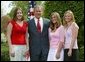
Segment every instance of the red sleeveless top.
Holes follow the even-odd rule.
[[[25,21],[23,24],[23,26],[20,26],[20,25],[15,22],[17,21],[12,21],[14,20],[10,21],[10,22],[13,26],[11,36],[11,43],[14,45],[25,45],[26,43],[26,29],[28,25]]]

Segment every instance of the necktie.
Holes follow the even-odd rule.
[[[41,32],[41,27],[39,22],[40,20],[38,18],[37,25],[37,31],[40,32]]]

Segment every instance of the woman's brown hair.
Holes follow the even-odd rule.
[[[17,16],[17,11],[20,10],[22,11],[22,15],[23,13],[23,12],[21,8],[20,7],[16,7],[14,10],[13,19],[15,22],[17,19],[16,14]],[[24,19],[24,16],[23,15],[21,21],[25,20]]]
[[[51,16],[55,15],[57,18],[56,22],[57,21],[55,24],[56,24],[56,28],[58,28],[62,23],[61,24],[61,19],[59,13],[55,12],[54,11],[51,15]],[[53,31],[55,27],[54,28],[54,24],[51,20],[50,27]]]

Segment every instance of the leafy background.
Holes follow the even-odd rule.
[[[59,13],[61,16],[62,19],[64,12],[68,10],[72,10],[74,14],[76,21],[77,25],[78,23],[79,29],[78,39],[79,53],[79,61],[84,61],[84,1],[45,1],[43,5],[42,5],[44,9],[43,17],[49,18],[50,20],[50,14],[55,11]],[[24,13],[25,18],[27,21],[27,16],[28,8],[29,6],[28,1],[14,1],[9,5],[13,5],[14,7],[18,6],[16,7],[21,7]],[[12,18],[13,13],[13,9],[10,11],[11,12],[6,15],[1,17],[1,33],[5,33],[6,36],[6,29],[8,21]],[[9,61],[9,52],[8,49],[9,51],[8,44],[7,42],[3,43],[5,42],[1,42],[1,61]],[[40,5],[42,2],[43,1],[36,1],[36,4]],[[3,11],[2,8],[1,11]]]

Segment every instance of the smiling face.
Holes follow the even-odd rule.
[[[51,18],[52,23],[55,24],[57,22],[57,18],[56,15],[52,15]]]
[[[40,6],[36,6],[34,9],[34,15],[36,18],[40,18],[42,13],[42,7]]]
[[[14,21],[19,20],[23,21],[24,19],[23,12],[21,8],[19,7],[20,8],[16,7],[14,10],[13,19]]]
[[[61,19],[59,13],[55,12],[54,11],[51,15],[51,20],[54,25],[56,23],[60,25],[61,23]]]
[[[65,16],[65,20],[66,22],[70,22],[72,19],[72,15],[70,13],[66,13]]]
[[[23,16],[22,11],[23,10],[18,9],[17,12],[16,16],[18,20],[21,20],[22,18],[22,14]]]
[[[63,21],[64,26],[65,25],[69,22],[75,22],[75,20],[73,12],[71,10],[67,10],[64,14]]]
[[[67,10],[64,14],[63,19],[63,25],[66,26],[68,26],[66,25],[70,22],[75,22],[75,20],[73,12],[71,10]]]
[[[50,27],[52,30],[59,27],[61,24],[61,19],[59,13],[55,12],[51,13],[51,20]]]

